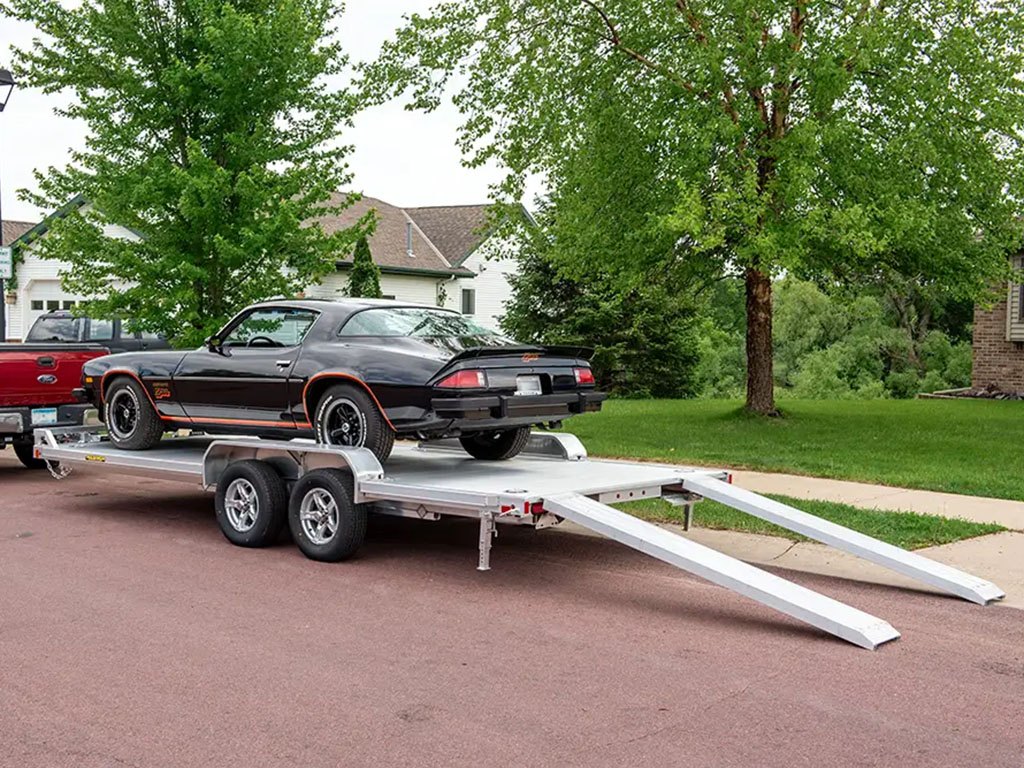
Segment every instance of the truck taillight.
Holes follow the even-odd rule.
[[[440,388],[465,389],[474,388],[487,388],[487,383],[486,374],[481,370],[472,369],[458,371],[446,377],[436,385]]]
[[[594,375],[591,368],[588,367],[584,368],[574,368],[574,372],[576,383],[579,385],[589,384],[591,385],[595,383]]]

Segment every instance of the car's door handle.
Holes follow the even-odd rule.
[[[291,365],[292,361],[290,360],[279,360],[275,362],[278,367],[286,367]]]

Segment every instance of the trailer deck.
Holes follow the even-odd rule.
[[[351,476],[351,501],[375,513],[435,520],[446,514],[480,519],[478,569],[490,569],[492,541],[501,523],[547,528],[568,520],[870,650],[900,635],[888,622],[606,505],[658,496],[685,507],[688,519],[696,502],[707,497],[916,578],[936,588],[983,605],[1005,596],[994,584],[731,485],[725,471],[640,462],[589,459],[582,444],[572,434],[536,433],[523,455],[502,463],[474,460],[448,442],[397,446],[384,468],[367,449],[341,449],[301,440],[282,441],[247,438],[196,436],[165,439],[157,448],[135,453],[114,448],[97,428],[40,429],[36,432],[36,456],[61,466],[62,470],[89,468],[190,482],[215,491],[222,475],[239,462],[264,462],[290,486],[317,469],[345,469]]]

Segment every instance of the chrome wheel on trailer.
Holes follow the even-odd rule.
[[[315,469],[301,476],[293,488],[289,505],[288,520],[293,539],[303,554],[312,559],[327,562],[335,562],[346,559],[355,554],[365,538],[368,504],[353,504],[354,486],[351,471],[336,469]]]
[[[303,531],[306,536],[313,544],[322,545],[329,543],[338,530],[339,520],[339,514],[338,505],[331,494],[322,488],[314,488],[306,493],[300,502],[299,517]]]
[[[240,533],[244,533],[252,529],[256,522],[259,514],[259,502],[256,490],[250,482],[242,477],[230,483],[225,493],[224,505],[227,518],[231,526]]]
[[[365,445],[367,432],[365,415],[351,399],[342,397],[331,401],[328,405],[322,417],[324,422],[324,430],[328,444],[349,447],[361,447]]]
[[[262,547],[274,543],[283,527],[287,510],[287,497],[284,482],[273,466],[264,461],[248,459],[230,464],[217,480],[217,488],[215,501],[217,520],[222,532],[227,539],[236,545],[248,547]]]

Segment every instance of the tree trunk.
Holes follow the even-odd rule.
[[[746,298],[747,410],[764,415],[777,415],[774,398],[773,381],[772,306],[772,288],[770,275],[755,268],[748,268],[745,274]]]

